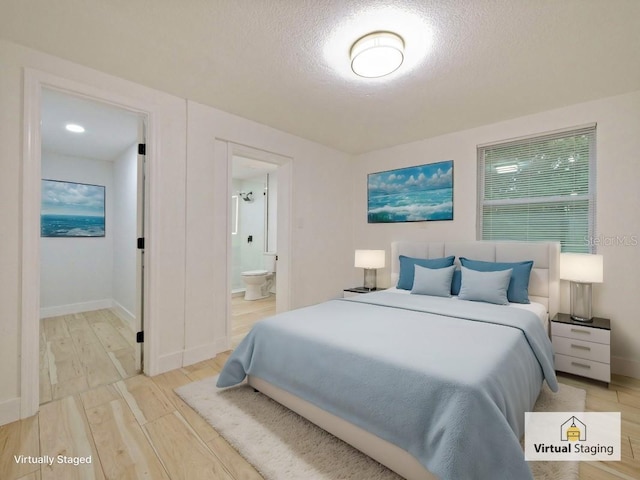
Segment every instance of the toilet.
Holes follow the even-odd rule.
[[[276,259],[277,257],[275,252],[264,252],[264,261],[265,269],[261,270],[253,270],[241,272],[241,277],[245,287],[245,300],[256,300],[268,297],[271,293],[275,293],[275,279]]]

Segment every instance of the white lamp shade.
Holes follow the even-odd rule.
[[[562,253],[560,257],[560,279],[583,283],[603,283],[603,256],[595,254]]]
[[[370,269],[384,268],[385,264],[385,250],[355,250],[355,267],[361,268]]]

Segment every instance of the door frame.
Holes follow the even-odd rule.
[[[147,169],[145,195],[145,217],[147,221],[146,230],[148,236],[151,206],[153,199],[152,191],[149,187],[153,184],[153,160],[157,147],[155,115],[153,106],[112,92],[34,69],[24,68],[22,193],[21,304],[21,336],[20,417],[24,418],[34,415],[39,410],[39,343],[40,321],[40,245],[41,153],[41,93],[43,88],[55,90],[129,111],[146,118],[146,161]],[[148,307],[143,319],[145,332],[144,372],[153,371],[157,358],[157,345],[154,341],[153,326],[149,320],[152,315]],[[144,268],[144,289],[141,293],[145,304],[150,307],[153,281],[150,268]],[[153,264],[154,250],[148,241],[146,251],[147,266]]]
[[[226,304],[227,320],[226,330],[229,347],[231,345],[232,329],[232,314],[231,309],[232,283],[231,198],[232,192],[232,165],[234,156],[241,156],[267,163],[278,165],[277,174],[278,189],[277,196],[278,213],[277,220],[277,253],[278,259],[276,275],[277,288],[276,299],[276,312],[283,312],[291,309],[291,260],[292,238],[292,195],[293,159],[287,156],[232,142],[227,140],[227,193],[226,197],[227,227],[227,279],[226,286],[227,300]]]

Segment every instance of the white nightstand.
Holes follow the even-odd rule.
[[[556,370],[595,379],[609,383],[611,378],[610,365],[610,319],[595,317],[591,323],[571,321],[570,315],[559,313],[552,319],[551,328],[552,341],[555,353],[555,366]]]

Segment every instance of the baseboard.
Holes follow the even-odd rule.
[[[613,373],[634,378],[640,379],[640,361],[635,360],[622,357],[611,356],[611,369]]]
[[[221,352],[227,350],[227,338],[223,337],[213,342],[185,350],[183,357],[183,366],[186,366],[194,364],[204,360],[211,359]]]
[[[113,299],[105,299],[100,300],[50,307],[45,307],[40,309],[40,318],[46,318],[63,315],[110,308],[113,306]]]
[[[0,402],[0,426],[6,424],[11,423],[20,419],[21,401],[20,397],[16,397],[11,399]]]
[[[157,362],[157,368],[150,375],[156,375],[180,368],[182,367],[183,363],[183,351],[178,351],[170,354],[165,355],[158,357]]]
[[[134,332],[140,330],[140,326],[136,322],[136,318],[134,314],[128,310],[115,300],[112,300],[112,311],[121,319],[127,323]]]

